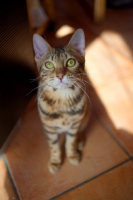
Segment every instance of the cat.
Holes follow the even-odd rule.
[[[80,154],[78,150],[81,150],[83,145],[82,134],[88,122],[90,114],[90,104],[87,97],[88,96],[84,89],[84,84],[83,80],[85,59],[84,57],[85,53],[84,49],[85,47],[85,38],[84,33],[82,29],[77,29],[71,38],[67,46],[58,48],[52,48],[40,35],[36,34],[33,35],[33,46],[35,54],[35,59],[40,76],[40,83],[39,83],[37,99],[39,113],[43,128],[46,135],[50,150],[50,159],[48,164],[48,168],[51,173],[56,173],[60,169],[62,162],[61,157],[62,159],[61,151],[59,143],[59,134],[66,132],[66,142],[65,147],[66,151],[66,155],[70,163],[74,165],[78,165],[80,161]]]

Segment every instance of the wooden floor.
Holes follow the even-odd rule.
[[[92,106],[92,116],[85,135],[86,139],[85,146],[83,150],[81,163],[76,167],[69,164],[66,158],[64,158],[63,165],[60,171],[56,175],[51,175],[47,169],[47,165],[49,154],[47,143],[45,139],[38,114],[34,95],[20,120],[16,125],[3,149],[4,153],[0,158],[0,200],[14,200],[18,199],[27,200],[43,200],[47,199],[74,200],[133,200],[133,9],[124,10],[115,10],[107,9],[106,19],[101,24],[94,24],[89,17],[89,16],[77,2],[69,0],[59,1],[55,0],[56,20],[55,31],[46,31],[45,37],[52,46],[59,46],[67,44],[73,31],[80,27],[84,30],[86,39],[86,70],[90,84],[88,87],[88,93],[90,97]]]

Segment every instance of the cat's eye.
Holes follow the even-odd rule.
[[[67,66],[69,67],[73,67],[75,64],[75,60],[73,59],[69,59],[67,62]]]
[[[48,62],[45,63],[45,66],[49,69],[50,69],[54,68],[54,64],[53,63],[48,61]]]

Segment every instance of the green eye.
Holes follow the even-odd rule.
[[[48,61],[48,62],[45,63],[45,66],[49,69],[50,69],[54,68],[54,64],[53,63]]]
[[[73,59],[69,59],[67,62],[67,66],[69,67],[73,67],[75,64],[75,60]]]

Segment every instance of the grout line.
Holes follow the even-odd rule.
[[[16,185],[11,171],[7,160],[4,154],[1,154],[1,158],[2,158],[6,167],[9,177],[15,192],[17,199],[17,200],[21,200],[19,193],[17,189],[17,186]]]
[[[4,151],[5,152],[8,145],[11,141],[14,136],[14,135],[20,127],[21,125],[21,115],[18,120],[16,122],[14,126],[11,131],[6,140],[1,148],[0,152],[2,156],[3,153],[4,155]]]
[[[72,187],[65,191],[59,194],[54,196],[55,197],[53,197],[48,200],[53,200],[71,191],[78,188],[79,187],[87,183],[96,179],[97,178],[98,178],[103,175],[111,171],[124,164],[132,160],[133,160],[133,157],[132,157],[128,159],[124,161],[123,161],[120,163],[104,171],[99,174],[98,174],[93,177],[86,180],[81,183],[77,184],[77,185]]]
[[[95,117],[103,127],[115,141],[122,149],[131,159],[132,157],[122,142],[117,138],[113,132],[105,122],[99,117],[97,117],[93,112],[93,114]]]

